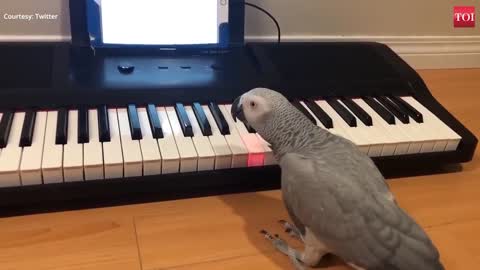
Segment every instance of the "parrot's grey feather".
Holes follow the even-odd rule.
[[[258,88],[250,91],[238,99],[239,108],[246,124],[250,125],[269,143],[282,170],[282,186],[283,198],[288,212],[295,225],[307,236],[312,233],[326,249],[340,257],[348,263],[357,267],[370,270],[443,270],[438,251],[420,226],[397,205],[384,178],[369,156],[364,153],[352,142],[312,123],[307,117],[292,105],[290,101],[278,92],[263,88]]]
[[[351,156],[342,156],[341,161],[345,169],[333,171],[329,168],[336,162],[334,153],[330,152],[326,155],[316,156],[310,154],[288,153],[281,158],[280,163],[282,170],[282,187],[285,203],[297,217],[303,225],[313,231],[331,250],[348,262],[353,262],[357,265],[366,269],[431,270],[444,269],[438,262],[439,256],[438,252],[422,229],[395,203],[388,199],[388,190],[381,175],[376,175],[376,170],[362,171],[362,176],[356,174],[357,170],[348,167],[359,166],[357,157]],[[363,162],[370,166],[370,162]]]

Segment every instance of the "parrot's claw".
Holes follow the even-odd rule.
[[[304,241],[303,236],[298,228],[294,225],[284,220],[279,220],[279,222],[284,228],[285,232],[289,234],[289,235],[302,241]]]
[[[286,255],[290,257],[295,266],[297,270],[302,270],[304,269],[301,263],[302,253],[296,250],[297,249],[292,248],[283,240],[276,234],[274,235],[271,234],[265,230],[261,230],[260,233],[264,235],[265,238],[271,241],[275,248]]]

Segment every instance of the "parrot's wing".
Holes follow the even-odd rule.
[[[364,184],[369,179],[357,179],[361,175],[368,177],[369,172],[357,173],[355,168],[332,171],[328,163],[318,158],[296,154],[287,154],[281,159],[282,173],[282,186],[285,202],[298,219],[335,253],[348,262],[354,263],[367,269],[420,269],[425,270],[444,269],[438,261],[439,256],[438,252],[420,226],[383,193],[377,190],[383,190],[382,186],[375,191],[375,185],[380,185],[384,183]],[[380,179],[371,181],[384,181]]]

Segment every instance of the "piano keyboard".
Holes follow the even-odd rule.
[[[207,104],[176,104],[164,107],[151,104],[143,107],[132,105],[122,108],[81,108],[44,111],[0,112],[0,187],[7,187],[134,177],[140,176],[275,165],[275,160],[271,149],[266,141],[239,121],[235,122],[230,115],[231,104],[218,104],[211,102]],[[331,98],[324,100],[297,100],[292,103],[313,122],[321,128],[352,141],[365,153],[371,157],[394,156],[422,153],[454,151],[462,138],[413,97],[382,96],[358,98]]]

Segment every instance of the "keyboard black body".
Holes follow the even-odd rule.
[[[63,107],[94,106],[104,104],[114,107],[135,104],[139,106],[151,103],[170,106],[177,102],[190,103],[215,101],[219,103],[231,103],[236,97],[254,87],[268,87],[281,92],[290,98],[318,98],[334,96],[350,97],[389,94],[413,96],[463,138],[456,152],[448,152],[372,158],[387,178],[397,173],[408,174],[407,168],[439,167],[445,164],[458,164],[472,159],[477,143],[476,137],[439,103],[416,72],[387,46],[377,43],[341,42],[326,43],[252,43],[224,52],[213,51],[193,54],[187,51],[154,51],[138,53],[92,51],[88,48],[72,48],[68,43],[16,44],[0,44],[0,110],[11,109],[18,111],[26,108],[53,109]],[[119,179],[5,188],[0,188],[0,215],[5,216],[31,213],[164,200],[240,192],[275,189],[280,187],[280,169],[276,166],[264,167],[234,169]],[[131,64],[135,66],[134,72],[127,75],[120,73],[116,67],[120,64]]]

